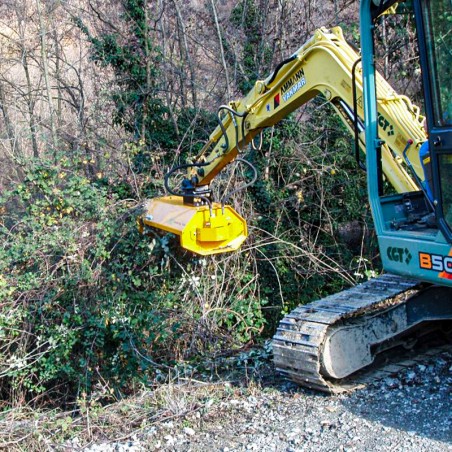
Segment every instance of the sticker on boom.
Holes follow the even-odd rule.
[[[428,253],[423,252],[419,252],[419,264],[420,268],[428,270],[439,272],[445,272],[452,275],[452,256],[445,256]]]
[[[306,85],[306,80],[304,72],[305,70],[301,69],[294,74],[287,82],[283,83],[285,84],[281,87],[281,92],[284,102],[286,102],[298,92],[302,87]]]
[[[388,136],[393,136],[394,134],[394,127],[379,111],[378,114],[378,123],[381,128],[386,132]]]

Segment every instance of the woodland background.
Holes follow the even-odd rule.
[[[144,237],[137,233],[135,218],[144,199],[164,194],[163,175],[173,166],[194,157],[216,125],[216,107],[245,94],[258,78],[263,78],[308,39],[317,27],[340,25],[350,43],[359,46],[358,0],[1,0],[0,7],[0,379],[1,402],[5,407],[29,403],[70,403],[102,387],[115,394],[128,394],[136,388],[164,381],[169,375],[213,377],[215,361],[271,337],[282,315],[297,306],[362,281],[381,270],[366,196],[365,173],[359,169],[352,155],[352,139],[325,99],[316,99],[266,133],[262,150],[245,156],[260,170],[257,184],[232,198],[233,205],[249,221],[250,237],[239,252],[204,259],[182,250],[171,235]],[[376,35],[390,38],[379,47],[379,69],[396,89],[416,102],[421,98],[411,15],[384,16]]]

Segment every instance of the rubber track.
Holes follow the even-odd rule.
[[[276,370],[283,374],[287,378],[305,387],[330,393],[338,393],[351,390],[362,385],[361,381],[355,381],[351,378],[331,381],[326,379],[321,373],[321,359],[324,341],[328,330],[334,326],[352,317],[356,317],[369,313],[373,314],[385,301],[390,300],[416,288],[419,282],[390,274],[386,274],[349,289],[297,308],[282,319],[272,343]],[[389,372],[395,372],[393,367]]]

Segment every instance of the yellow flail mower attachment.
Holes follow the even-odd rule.
[[[210,205],[193,206],[184,204],[182,196],[168,196],[149,200],[145,204],[143,213],[138,219],[139,231],[144,234],[147,227],[169,232],[180,236],[180,243],[183,248],[201,255],[212,255],[237,250],[248,236],[246,222],[232,207],[214,202]]]

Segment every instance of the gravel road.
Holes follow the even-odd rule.
[[[149,450],[188,451],[352,451],[452,451],[452,353],[444,352],[421,365],[416,365],[350,394],[335,396],[329,396],[300,388],[289,382],[278,380],[262,385],[252,385],[232,391],[231,396],[220,400],[209,400],[206,405],[178,422],[166,422],[158,424],[143,432],[128,442],[91,445],[86,451],[144,451]]]

